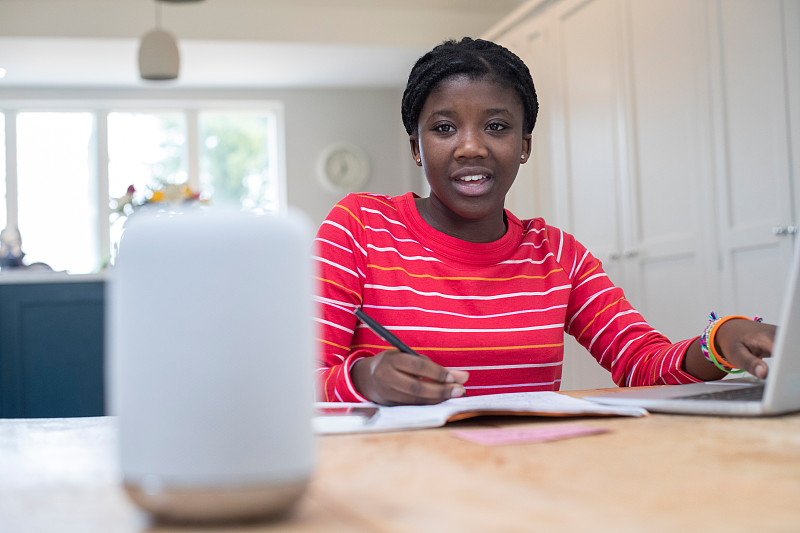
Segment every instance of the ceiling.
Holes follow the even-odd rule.
[[[468,35],[479,36],[523,4],[526,0],[209,0],[159,3],[153,0],[0,0],[0,66],[7,71],[0,88],[43,87],[81,87],[236,88],[348,86],[396,87],[404,85],[410,67],[419,56],[442,40]],[[181,57],[180,79],[167,82],[149,82],[139,79],[136,62],[140,37],[158,24],[177,38]]]

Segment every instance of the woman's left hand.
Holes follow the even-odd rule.
[[[745,370],[755,376],[762,379],[766,378],[768,371],[768,365],[761,359],[771,356],[777,326],[744,319],[730,319],[720,325],[715,335],[715,347],[722,357],[734,366]]]

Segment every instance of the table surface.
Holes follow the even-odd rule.
[[[681,416],[653,414],[643,418],[611,417],[552,418],[528,417],[483,417],[449,424],[443,428],[373,434],[330,435],[318,438],[317,466],[308,490],[289,517],[277,521],[217,528],[213,532],[417,532],[613,531],[617,532],[666,531],[800,531],[800,414],[758,419]],[[61,532],[210,531],[154,525],[128,501],[119,483],[119,470],[115,454],[116,420],[110,417],[93,418],[0,420],[0,532],[57,531]],[[494,446],[478,444],[454,437],[453,430],[510,427],[518,428],[575,423],[606,429],[605,433],[547,442]]]

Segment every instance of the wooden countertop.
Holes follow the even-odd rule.
[[[291,532],[390,532],[641,531],[800,531],[800,415],[756,419],[655,415],[643,418],[602,417],[561,419],[506,417],[483,417],[450,424],[443,428],[387,433],[319,437],[317,468],[308,491],[288,520],[218,528],[214,532],[286,531]],[[110,416],[101,418],[0,420],[0,530],[9,532],[54,531],[64,532],[209,531],[201,529],[154,526],[129,502],[120,487],[115,454],[116,420]],[[576,423],[608,429],[607,433],[549,442],[500,446],[484,446],[453,437],[453,429],[509,427]]]

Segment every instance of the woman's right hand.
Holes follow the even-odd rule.
[[[466,395],[463,384],[468,380],[468,371],[448,369],[435,363],[425,356],[412,355],[392,349],[358,360],[351,369],[351,377],[358,392],[374,403],[386,405],[402,405],[435,404],[453,398]]]

